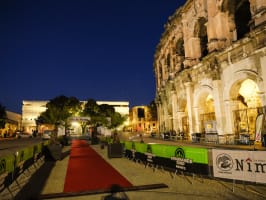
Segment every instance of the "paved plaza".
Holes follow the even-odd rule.
[[[266,198],[266,185],[258,184],[252,184],[244,182],[223,181],[219,179],[189,175],[186,176],[181,174],[176,175],[173,173],[159,169],[154,170],[150,167],[146,167],[142,164],[133,162],[133,161],[126,158],[107,158],[107,148],[101,149],[99,145],[92,145],[93,148],[109,163],[131,182],[134,186],[154,184],[162,183],[166,184],[168,188],[157,189],[153,190],[125,191],[130,200],[140,199],[147,200],[152,200],[156,199],[165,200],[177,199],[181,200],[194,199],[219,199],[244,199],[261,200]],[[35,171],[30,178],[21,178],[20,183],[23,187],[17,191],[15,199],[23,200],[24,199],[35,199],[41,194],[46,194],[59,193],[63,192],[65,176],[68,164],[70,146],[68,146],[63,148],[63,159],[55,162],[51,161],[42,162],[39,167]],[[104,199],[102,198],[108,194],[98,194],[94,195],[84,195],[72,197],[55,198],[53,199],[97,200]],[[7,192],[3,199],[12,199]]]

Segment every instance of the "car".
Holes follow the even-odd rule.
[[[51,135],[53,131],[51,130],[45,130],[42,136],[42,139],[45,140],[49,140],[51,137]]]
[[[41,139],[48,140],[51,138],[49,134],[43,134],[42,137],[43,138]]]
[[[22,132],[16,132],[16,138],[32,138],[32,135],[28,133]]]

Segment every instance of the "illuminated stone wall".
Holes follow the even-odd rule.
[[[150,112],[148,106],[135,106],[131,108],[129,118],[129,125],[130,131],[135,132],[146,133],[157,132],[158,130],[157,122],[154,118],[153,120]]]
[[[177,131],[182,129],[189,137],[193,133],[205,131],[205,124],[209,121],[214,121],[216,130],[219,135],[230,134],[240,134],[239,126],[240,122],[245,128],[242,129],[254,137],[254,119],[258,115],[257,111],[243,117],[239,110],[256,109],[260,107],[266,106],[266,13],[266,1],[258,0],[219,0],[215,1],[211,0],[188,0],[184,5],[176,10],[168,19],[165,25],[165,30],[156,49],[154,57],[154,69],[156,80],[156,100],[158,112],[158,121],[160,131],[165,131],[173,129]],[[253,89],[251,94],[245,96],[239,92],[242,84],[248,80],[255,83],[257,89]],[[245,119],[247,123],[243,123]]]

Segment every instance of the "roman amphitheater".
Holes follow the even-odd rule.
[[[211,133],[219,136],[221,140],[226,136],[232,136],[238,138],[245,135],[256,141],[260,142],[265,129],[264,114],[256,126],[256,120],[258,115],[265,113],[266,99],[266,0],[187,0],[185,4],[173,13],[165,24],[165,30],[156,49],[154,59],[154,71],[156,79],[156,101],[158,112],[158,120],[160,132],[167,131],[183,131],[189,140],[194,133]]]

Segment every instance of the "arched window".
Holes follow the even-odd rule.
[[[249,24],[251,19],[250,5],[249,0],[244,0],[242,1],[236,1],[235,21],[236,25],[237,33],[237,39],[240,39],[244,37],[246,33],[248,33],[250,30]]]

